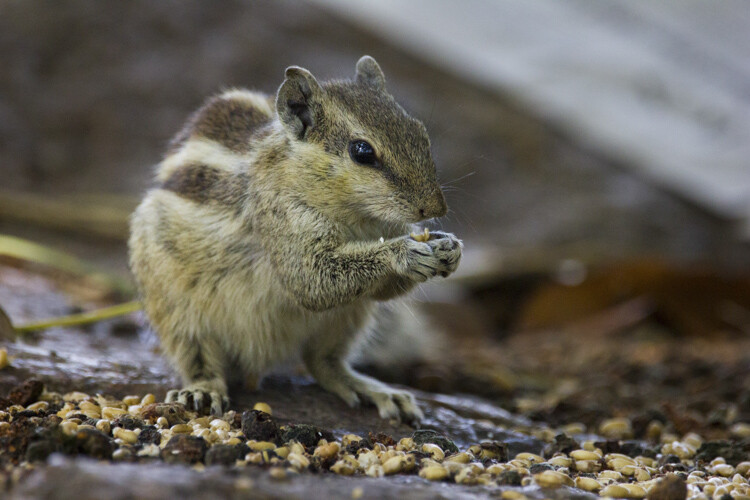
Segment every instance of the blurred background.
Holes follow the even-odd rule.
[[[305,66],[320,79],[350,77],[361,54],[375,56],[386,74],[388,89],[411,113],[426,122],[451,210],[439,225],[465,239],[466,254],[458,274],[449,281],[426,288],[419,298],[442,303],[432,312],[465,349],[463,378],[449,379],[444,366],[415,370],[406,382],[427,389],[474,391],[491,395],[513,410],[565,420],[571,407],[559,402],[579,396],[575,418],[593,423],[604,413],[627,412],[646,383],[673,388],[675,403],[700,413],[703,423],[712,410],[734,404],[729,423],[750,415],[748,340],[750,327],[750,10],[746,1],[661,0],[654,2],[564,0],[349,2],[344,0],[286,1],[6,1],[0,5],[0,232],[74,255],[89,268],[128,280],[126,261],[127,217],[151,182],[154,167],[190,112],[219,89],[238,85],[274,93],[288,65]],[[38,305],[38,290],[15,272],[26,259],[6,249],[2,303],[12,320],[26,321],[91,306],[91,295],[80,294]],[[589,384],[592,369],[632,384],[613,393],[611,383]],[[686,400],[682,382],[698,377],[701,395]],[[595,406],[599,397],[616,406],[589,415],[580,409]],[[561,386],[561,373],[576,384]],[[720,381],[725,389],[705,395]],[[127,286],[118,299],[133,297]],[[45,266],[63,262],[52,256]],[[531,401],[528,394],[550,396]]]
[[[306,66],[320,79],[350,77],[361,54],[372,54],[385,70],[390,91],[429,126],[442,181],[449,186],[451,213],[442,224],[471,242],[467,249],[504,249],[508,258],[531,252],[542,260],[562,258],[594,263],[645,254],[683,261],[709,260],[721,265],[746,265],[750,207],[750,51],[747,47],[750,12],[741,0],[715,4],[700,1],[598,2],[565,1],[378,2],[365,8],[347,1],[285,2],[73,2],[2,2],[0,14],[0,163],[3,175],[0,217],[6,231],[37,225],[120,240],[127,234],[124,216],[147,187],[169,139],[204,98],[226,87],[239,85],[274,93],[288,65]]]

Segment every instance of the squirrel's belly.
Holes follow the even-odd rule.
[[[166,350],[188,338],[190,342],[211,339],[219,342],[228,355],[239,358],[243,365],[259,373],[296,354],[311,336],[337,332],[353,334],[364,325],[371,313],[372,306],[367,300],[323,312],[312,312],[293,302],[260,249],[239,254],[218,251],[232,245],[214,246],[217,241],[228,241],[231,235],[203,234],[199,231],[204,225],[192,225],[178,232],[167,223],[177,218],[169,210],[177,199],[158,190],[146,198],[135,214],[131,242],[131,266],[139,283],[148,316],[158,333]],[[191,207],[181,203],[175,211],[184,218]],[[199,256],[214,254],[221,258],[203,259]]]
[[[212,308],[216,315],[211,318],[220,329],[226,349],[240,357],[244,364],[256,372],[261,372],[296,355],[307,340],[316,335],[325,335],[338,330],[351,329],[353,334],[367,322],[373,309],[371,301],[363,301],[323,312],[312,312],[291,301],[279,282],[268,268],[261,264],[249,274],[237,273],[222,284],[220,292],[214,298],[222,303],[221,307]]]

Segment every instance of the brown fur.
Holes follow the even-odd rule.
[[[251,104],[240,100],[231,100],[225,99],[220,96],[214,96],[189,118],[183,129],[173,140],[170,144],[170,151],[176,150],[192,136],[199,136],[216,142],[234,152],[245,153],[252,149],[253,142],[251,138],[258,129],[269,122],[271,117],[262,110]]]
[[[237,206],[243,203],[245,194],[244,189],[247,183],[247,176],[239,174],[230,175],[217,169],[204,165],[187,165],[172,174],[160,187],[165,190],[171,191],[185,198],[199,203],[214,202],[229,206]]]

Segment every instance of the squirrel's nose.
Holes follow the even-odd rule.
[[[447,212],[447,204],[443,195],[442,191],[438,190],[436,195],[433,196],[429,203],[424,204],[419,210],[420,220],[444,216]]]

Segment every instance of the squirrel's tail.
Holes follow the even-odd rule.
[[[376,319],[369,329],[368,335],[363,336],[359,344],[353,351],[352,361],[355,365],[371,367],[379,371],[400,371],[416,364],[437,362],[445,352],[444,348],[447,343],[445,334],[425,313],[417,301],[408,300],[393,300],[379,305],[379,309],[375,315]]]

